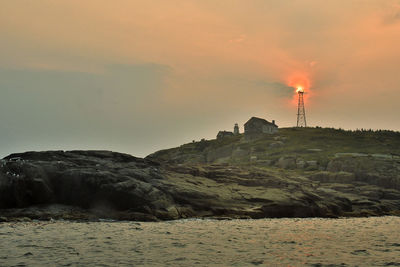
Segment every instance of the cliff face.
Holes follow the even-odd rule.
[[[69,219],[90,219],[103,218],[133,220],[161,220],[194,217],[220,217],[243,218],[284,217],[307,217],[320,216],[325,217],[400,214],[400,193],[398,185],[399,163],[394,159],[350,156],[334,157],[327,163],[327,169],[307,171],[298,164],[298,158],[293,155],[270,165],[281,163],[283,167],[265,166],[266,162],[249,161],[249,164],[240,164],[192,163],[193,158],[187,157],[185,163],[174,163],[153,155],[147,159],[141,159],[129,155],[105,151],[50,151],[46,152],[30,152],[11,155],[0,161],[0,217],[4,220],[19,217],[38,219],[60,218]]]
[[[163,178],[160,173],[158,164],[150,161],[123,154],[104,151],[73,151],[69,152],[55,151],[48,152],[31,152],[19,154],[13,154],[1,161],[0,178],[0,208],[25,208],[33,205],[54,204],[61,204],[88,209],[96,209],[107,212],[114,211],[129,210],[134,215],[135,211],[139,214],[149,214],[149,209],[155,212],[167,210],[172,201],[170,195],[158,189],[160,182]]]

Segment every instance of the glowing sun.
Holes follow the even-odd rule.
[[[303,87],[301,86],[297,86],[296,94],[297,93],[303,93],[304,91]]]

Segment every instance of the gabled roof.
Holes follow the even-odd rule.
[[[218,134],[233,134],[233,132],[232,131],[228,131],[224,130],[225,131],[219,131]]]
[[[266,125],[272,126],[276,126],[276,127],[278,126],[274,123],[268,122],[267,120],[260,118],[256,117],[252,117],[243,125],[251,124],[249,123],[255,122],[257,121],[262,123]]]

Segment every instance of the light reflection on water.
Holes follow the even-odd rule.
[[[76,266],[221,266],[400,266],[400,217],[376,217],[374,218],[328,219],[275,219],[222,221],[204,220],[185,220],[153,223],[117,222],[97,222],[81,223],[60,221],[52,222],[0,223],[0,266],[43,266],[47,265]]]

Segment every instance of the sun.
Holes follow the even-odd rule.
[[[304,91],[303,87],[301,86],[297,86],[296,94],[297,93],[303,93]]]
[[[300,72],[301,71],[297,71],[292,74],[293,75],[288,76],[287,81],[287,85],[293,88],[296,94],[299,93],[307,91],[308,92],[311,85],[310,83],[309,74]]]

